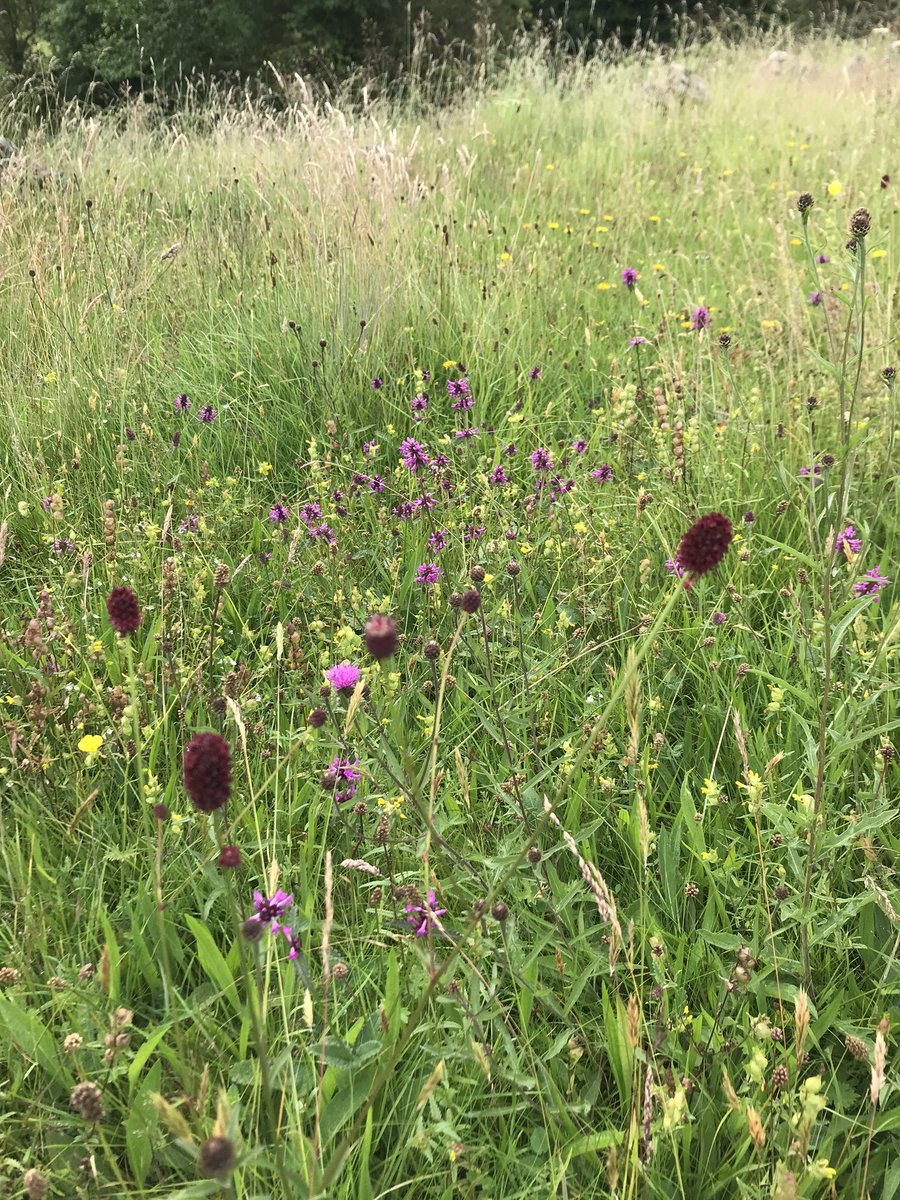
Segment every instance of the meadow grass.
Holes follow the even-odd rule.
[[[6,1194],[153,1197],[849,1197],[896,1196],[898,966],[896,587],[898,540],[895,432],[900,218],[894,121],[900,81],[873,44],[864,71],[841,70],[854,48],[822,35],[775,75],[762,43],[696,50],[710,102],[666,108],[643,89],[662,69],[639,57],[564,66],[535,51],[439,106],[414,88],[405,99],[313,104],[300,93],[276,116],[247,101],[161,114],[139,103],[101,119],[72,115],[27,145],[27,158],[62,168],[65,180],[37,190],[15,160],[0,185],[2,506],[0,1075],[4,1100],[0,1165]],[[198,731],[216,731],[230,746],[233,780],[227,807],[200,812],[184,791],[182,754]],[[735,538],[719,567],[685,586],[676,556],[682,534],[711,511],[731,520]],[[394,656],[375,662],[362,637],[370,613],[391,614],[401,635]],[[143,620],[131,635],[111,628],[106,597],[118,586],[134,590]],[[286,937],[254,897],[292,896]],[[326,671],[345,662],[362,669],[345,693],[324,687]],[[850,215],[863,206],[872,224],[848,250]]]

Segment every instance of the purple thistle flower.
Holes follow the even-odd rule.
[[[468,380],[464,379],[456,379],[454,380],[448,380],[446,386],[448,396],[452,399],[460,399],[469,397],[470,393],[470,386]]]
[[[357,666],[346,662],[335,666],[325,672],[325,678],[337,691],[346,694],[351,694],[361,676],[361,669]]]
[[[421,563],[417,568],[415,578],[415,582],[419,584],[424,588],[430,587],[437,583],[443,573],[440,567],[435,562]]]
[[[690,329],[693,331],[701,331],[705,329],[710,325],[711,317],[708,307],[702,305],[693,311],[691,318]]]
[[[508,444],[503,448],[503,452],[507,457],[512,458],[518,456],[518,449],[516,443],[513,442]]]
[[[553,468],[553,462],[549,453],[546,449],[540,448],[534,451],[530,456],[532,466],[535,471],[547,471]]]
[[[468,439],[476,437],[480,432],[479,427],[462,428],[455,431],[455,437],[458,439]]]
[[[809,295],[808,300],[809,306],[817,307],[821,305],[823,301],[823,296],[821,292],[817,290],[813,290]]]
[[[819,254],[815,260],[817,264],[822,265],[826,264],[830,261],[828,255],[824,254]]]
[[[491,472],[488,477],[490,483],[495,486],[503,486],[509,483],[509,479],[502,465],[498,464]]]
[[[650,344],[647,338],[640,335],[638,335],[631,338],[628,343],[628,348],[631,349],[640,346]]]
[[[846,549],[853,553],[859,553],[862,545],[861,539],[857,535],[855,528],[849,524],[842,532],[837,535],[835,546],[836,553],[840,553]]]
[[[254,890],[253,897],[254,918],[259,924],[269,925],[273,934],[278,934],[280,927],[279,918],[292,907],[293,897],[279,888],[273,896],[268,898],[258,891]]]
[[[211,424],[217,419],[217,410],[211,405],[206,405],[201,408],[197,414],[198,419],[204,423]]]
[[[379,475],[373,475],[368,481],[368,488],[374,493],[382,493],[385,489],[385,482]]]
[[[194,514],[190,514],[180,521],[179,532],[183,534],[192,533],[196,532],[199,527],[199,518]]]
[[[601,484],[604,484],[612,480],[614,475],[613,468],[608,464],[604,463],[599,467],[595,469],[591,472],[591,477]]]
[[[853,593],[858,597],[872,597],[877,601],[880,591],[891,583],[890,579],[881,575],[879,565],[865,572],[863,578],[855,583],[852,588]]]
[[[481,526],[477,527],[472,524],[468,524],[464,533],[464,541],[469,542],[477,540],[483,536],[487,532],[486,527]]]
[[[421,419],[421,415],[427,411],[429,403],[429,397],[427,393],[423,392],[414,396],[411,402],[411,410],[415,419]]]
[[[364,457],[368,458],[376,446],[375,439],[363,442],[362,450]]]
[[[288,508],[283,502],[276,502],[269,508],[268,518],[270,522],[280,525],[289,519],[290,513]]]
[[[358,784],[362,777],[358,769],[358,759],[352,762],[348,759],[336,756],[328,766],[322,776],[322,786],[327,790],[333,790],[336,804],[343,804],[352,798],[358,790]]]
[[[536,365],[528,372],[528,376],[530,380],[534,381],[542,378],[542,375],[540,367]]]
[[[424,492],[413,501],[412,506],[414,511],[417,515],[420,511],[430,512],[437,506],[438,502],[432,493]]]
[[[173,403],[174,410],[177,412],[187,412],[191,406],[191,402],[187,394],[179,394],[175,399]]]
[[[446,914],[446,910],[439,908],[434,890],[430,890],[428,896],[426,905],[406,905],[407,923],[418,927],[414,930],[417,938],[425,937],[431,929],[440,928],[440,922],[436,919]]]
[[[371,380],[371,385],[372,390],[379,390],[383,385],[384,380],[380,377],[376,377]]]
[[[428,466],[430,462],[427,448],[412,438],[406,438],[400,447],[400,456],[407,468],[414,474]]]
[[[572,443],[572,449],[579,455],[584,454],[587,448],[588,443],[583,439],[578,439]]]
[[[421,373],[421,377],[423,382],[427,383],[430,381],[431,377],[430,371],[427,369],[423,369]]]
[[[638,273],[634,268],[628,267],[622,271],[621,276],[622,283],[629,289],[634,287],[638,279]]]
[[[820,476],[822,471],[822,465],[816,462],[812,467],[804,467],[800,469],[799,474],[802,476],[807,476],[811,474],[814,476]]]
[[[70,553],[75,552],[76,548],[74,544],[69,539],[55,539],[50,548],[58,557],[62,557],[66,553]]]
[[[317,526],[308,525],[308,535],[313,540],[324,540],[330,546],[336,545],[336,537],[333,529],[325,524]]]

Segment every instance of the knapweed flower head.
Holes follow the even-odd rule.
[[[197,416],[200,421],[204,423],[211,424],[217,419],[217,410],[211,405],[205,405],[198,411]]]
[[[425,588],[430,587],[437,583],[441,577],[443,573],[440,567],[435,562],[421,563],[417,568],[415,578],[415,582]]]
[[[715,569],[723,559],[731,542],[733,534],[731,522],[721,513],[711,513],[700,518],[683,536],[675,556],[675,561],[689,576],[698,577]]]
[[[710,619],[712,624],[715,626],[720,626],[724,624],[727,619],[725,612],[717,611],[712,614]]]
[[[279,918],[293,906],[293,896],[279,889],[271,897],[267,897],[258,891],[254,890],[253,897],[254,920],[260,925],[268,925],[274,935],[282,928]]]
[[[411,410],[415,419],[421,419],[421,416],[428,410],[429,398],[428,394],[423,392],[414,396],[411,402]]]
[[[334,799],[337,804],[343,804],[352,798],[356,793],[359,782],[362,777],[358,767],[358,760],[351,760],[336,756],[322,774],[321,783],[323,789],[334,792]]]
[[[281,502],[277,502],[270,507],[268,516],[269,521],[275,524],[282,524],[288,520],[290,516],[290,512],[287,506]]]
[[[117,587],[107,597],[107,612],[110,623],[115,631],[123,636],[134,633],[141,624],[142,616],[137,600],[132,590],[127,587]]]
[[[867,236],[870,230],[871,224],[871,216],[868,210],[864,207],[860,207],[854,211],[850,218],[849,227],[851,238],[861,240]]]
[[[397,624],[391,616],[382,614],[373,614],[368,618],[364,630],[363,638],[370,655],[378,661],[385,659],[393,655],[397,647],[398,641],[398,635]]]
[[[852,590],[855,596],[860,598],[870,597],[877,601],[879,594],[891,581],[880,573],[880,565],[865,572],[863,577],[854,584]]]
[[[815,202],[813,196],[808,192],[802,192],[798,198],[797,203],[797,207],[802,216],[806,218],[809,212],[813,208]]]
[[[711,317],[708,307],[701,305],[692,312],[690,326],[691,331],[700,331],[705,329],[710,325]]]
[[[429,890],[426,905],[406,905],[407,921],[410,925],[416,926],[415,933],[418,938],[426,937],[431,929],[440,927],[439,917],[445,915],[446,910],[439,908],[434,890]]]
[[[377,376],[370,381],[370,385],[373,390],[379,390],[383,385],[383,377]]]
[[[591,475],[594,480],[600,484],[604,484],[612,480],[614,475],[613,468],[608,464],[602,464],[597,468],[591,471]]]
[[[830,260],[827,254],[822,253],[816,256],[815,260],[818,265],[823,265],[828,264]]]
[[[528,378],[532,381],[534,381],[542,378],[541,368],[536,364],[528,373]]]
[[[530,457],[532,466],[535,471],[547,471],[552,469],[553,465],[552,459],[548,450],[540,448],[534,451]]]
[[[838,554],[848,551],[854,554],[861,552],[862,543],[853,525],[848,525],[843,531],[838,534],[835,543],[835,550]]]
[[[173,403],[174,410],[177,412],[187,412],[191,406],[191,402],[187,394],[179,394],[175,399]]]
[[[621,276],[622,283],[629,288],[633,288],[638,280],[638,273],[634,268],[628,267],[622,271]]]
[[[821,305],[823,301],[823,296],[821,292],[817,290],[812,290],[809,295],[808,300],[809,305],[813,307],[817,307]]]
[[[452,379],[447,381],[446,387],[448,396],[453,400],[466,398],[470,396],[470,386],[468,380],[464,379]]]
[[[302,955],[302,950],[299,935],[293,933],[291,926],[280,926],[280,931],[287,941],[289,946],[288,960],[298,960]]]
[[[351,694],[361,676],[361,670],[358,666],[345,662],[334,666],[325,672],[325,677],[329,684],[337,691],[344,694]]]
[[[427,448],[412,438],[407,438],[401,444],[399,452],[404,465],[414,474],[428,467],[430,460]]]
[[[201,812],[210,813],[224,806],[230,797],[231,785],[231,751],[226,739],[213,732],[203,732],[193,736],[186,747],[183,757],[183,777],[185,789],[192,803]]]
[[[631,337],[628,343],[628,348],[631,349],[641,346],[650,344],[648,339],[641,335]]]

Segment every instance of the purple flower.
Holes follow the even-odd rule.
[[[380,389],[383,385],[383,379],[380,377],[376,377],[371,380],[371,387],[374,391]]]
[[[426,392],[415,395],[411,402],[411,410],[415,419],[421,419],[420,414],[424,414],[428,410],[429,397]]]
[[[362,450],[364,457],[368,458],[376,446],[375,439],[363,442]]]
[[[336,545],[336,539],[333,528],[329,527],[325,523],[318,526],[308,525],[308,535],[313,540],[325,540],[328,545]]]
[[[429,536],[428,543],[429,547],[433,552],[438,553],[445,548],[449,534],[449,530],[443,529],[434,532]]]
[[[430,465],[427,448],[412,438],[406,438],[400,447],[400,456],[407,468],[414,474]]]
[[[529,371],[528,376],[530,380],[534,381],[542,378],[541,368],[537,365]]]
[[[385,482],[379,475],[373,475],[368,481],[368,488],[374,493],[379,493],[384,491],[385,487]]]
[[[582,439],[578,439],[572,443],[572,448],[577,454],[581,455],[586,451],[588,443]]]
[[[290,946],[288,957],[289,960],[295,960],[302,956],[302,950],[299,935],[294,935],[290,926],[281,926],[280,931],[286,938]]]
[[[830,261],[828,255],[824,254],[819,254],[815,260],[817,264],[822,265],[826,264]]]
[[[289,519],[290,513],[288,508],[283,502],[276,502],[269,508],[268,518],[270,522],[280,525]]]
[[[126,439],[130,442],[135,440],[137,435],[134,430],[126,426],[124,430],[125,435]]]
[[[488,477],[490,483],[495,486],[503,486],[509,483],[509,479],[502,465],[498,464],[491,472]]]
[[[691,318],[690,329],[693,331],[700,331],[706,329],[709,325],[711,320],[711,316],[707,307],[701,305],[693,311]]]
[[[176,429],[172,435],[171,442],[172,446],[176,448],[180,445],[181,437],[181,431]]]
[[[817,290],[813,290],[809,295],[808,300],[810,306],[816,307],[822,304],[823,296],[821,292]]]
[[[684,576],[685,572],[676,559],[669,558],[665,563],[665,568],[667,572],[680,578]]]
[[[179,394],[175,399],[173,403],[174,410],[177,412],[187,412],[191,406],[191,402],[187,394]]]
[[[872,597],[877,601],[880,591],[890,583],[890,579],[880,574],[880,566],[875,567],[864,573],[863,578],[854,584],[852,590],[857,597]]]
[[[503,452],[507,457],[512,458],[517,456],[518,452],[517,445],[513,442],[508,444],[503,448]]]
[[[294,898],[279,888],[272,897],[267,898],[258,891],[253,892],[254,919],[260,924],[269,925],[273,934],[278,933],[281,926],[279,922],[280,916],[291,908]]]
[[[339,692],[349,694],[355,687],[361,676],[361,669],[357,666],[346,662],[335,666],[325,672],[325,679]]]
[[[62,557],[66,553],[70,553],[75,552],[76,548],[74,544],[69,539],[56,539],[52,544],[51,549],[58,557]]]
[[[435,562],[421,563],[417,568],[415,578],[415,582],[419,584],[424,588],[430,587],[437,583],[443,573],[439,566]]]
[[[199,527],[199,518],[194,514],[189,514],[185,519],[180,520],[179,532],[183,534],[196,532]]]
[[[725,613],[720,611],[712,613],[711,622],[714,626],[720,626],[725,623],[727,618]]]
[[[308,526],[321,519],[322,515],[321,507],[318,502],[310,502],[302,507],[299,512],[300,517]]]
[[[476,437],[480,432],[479,427],[467,428],[459,429],[455,431],[455,437],[458,439],[467,439]]]
[[[622,283],[628,288],[633,288],[638,280],[638,273],[634,268],[628,267],[623,270],[621,274]]]
[[[817,476],[821,475],[822,467],[820,463],[816,463],[811,467],[804,467],[800,469],[799,474],[802,476],[807,476],[811,474]]]
[[[51,509],[53,497],[51,496],[46,496],[41,500],[42,507],[45,511],[49,511]]]
[[[605,463],[591,472],[591,477],[601,484],[604,484],[612,480],[614,475],[613,468],[608,464]]]
[[[440,922],[436,919],[445,914],[446,910],[439,908],[434,890],[430,890],[428,896],[426,905],[406,905],[407,923],[418,927],[415,929],[416,937],[425,937],[431,929],[436,928],[440,929]]]
[[[361,773],[357,770],[358,760],[352,762],[348,759],[336,756],[328,766],[322,776],[322,786],[327,790],[333,790],[335,802],[339,804],[345,803],[355,795],[361,778]]]
[[[218,414],[216,409],[211,405],[206,405],[201,408],[197,414],[199,420],[204,423],[211,424],[216,420]]]
[[[481,537],[486,533],[486,527],[481,526],[477,527],[472,524],[468,524],[464,533],[464,541],[467,542],[475,541]]]
[[[452,399],[460,399],[469,397],[470,393],[470,386],[468,380],[464,379],[457,379],[455,380],[448,380],[446,385],[448,396]]]
[[[836,553],[840,553],[846,549],[853,553],[859,553],[862,545],[861,540],[857,535],[855,528],[849,524],[842,532],[837,535],[835,546]]]
[[[534,451],[531,455],[531,462],[532,466],[535,471],[547,471],[553,468],[553,463],[549,453],[546,449],[540,448]]]
[[[647,338],[640,335],[638,335],[631,338],[628,343],[628,347],[629,349],[644,345],[648,345],[650,344]]]

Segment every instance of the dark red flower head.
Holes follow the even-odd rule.
[[[364,640],[367,648],[372,657],[377,660],[383,660],[393,655],[397,647],[398,641],[398,632],[396,623],[390,615],[374,614],[368,618],[364,630]]]
[[[475,589],[470,589],[463,594],[462,600],[460,606],[465,613],[470,614],[477,612],[481,604],[481,594]]]
[[[115,630],[122,636],[134,633],[141,624],[142,617],[137,599],[131,589],[124,587],[117,587],[109,595],[107,601],[107,610],[110,623]]]
[[[218,866],[223,869],[238,869],[241,865],[241,857],[239,848],[233,845],[227,845],[221,849],[218,860]]]
[[[225,805],[229,799],[231,787],[231,755],[228,743],[216,733],[206,732],[194,735],[188,744],[183,755],[183,771],[185,788],[194,806],[202,812],[209,813]]]
[[[675,561],[686,574],[697,577],[715,569],[723,559],[731,542],[733,534],[731,522],[720,513],[711,513],[700,518],[683,536],[675,556]]]

